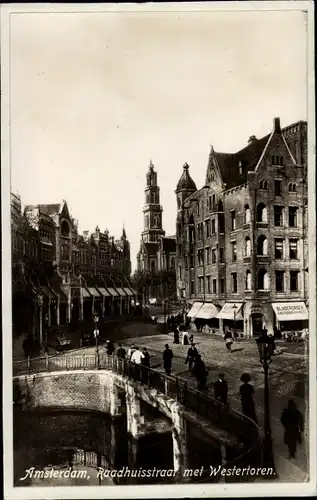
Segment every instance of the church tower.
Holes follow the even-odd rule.
[[[143,209],[144,217],[144,229],[141,234],[143,242],[148,243],[157,242],[160,237],[166,235],[162,228],[162,216],[163,210],[160,204],[160,190],[157,184],[157,174],[154,169],[154,165],[150,161],[149,169],[146,175],[145,204]]]

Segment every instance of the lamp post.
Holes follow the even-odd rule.
[[[93,315],[94,323],[94,335],[96,343],[96,352],[97,364],[97,368],[99,368],[99,347],[98,343],[99,331],[97,327],[99,319],[99,316],[96,314]]]
[[[44,317],[45,337],[45,353],[48,353],[48,324],[49,316],[47,312]]]
[[[234,339],[236,339],[236,313],[237,307],[235,303],[233,306],[233,309],[234,327],[233,329]]]
[[[166,332],[167,328],[167,317],[166,319],[167,313],[166,315],[167,311],[167,306],[168,302],[166,299],[164,302],[164,332]]]
[[[275,475],[275,469],[273,451],[273,444],[270,420],[269,393],[269,387],[268,372],[269,366],[272,361],[273,349],[273,345],[271,340],[268,336],[265,329],[262,334],[257,340],[257,345],[260,357],[260,361],[263,366],[265,380],[264,391],[264,432],[263,453],[264,467],[272,467]]]

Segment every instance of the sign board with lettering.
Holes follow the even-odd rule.
[[[290,302],[286,303],[272,303],[272,306],[276,314],[278,321],[308,320],[308,312],[304,302]]]

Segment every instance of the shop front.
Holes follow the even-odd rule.
[[[195,318],[202,321],[209,328],[209,332],[214,333],[219,330],[219,321],[218,317],[217,317],[221,309],[212,303],[204,303],[200,308],[197,313]]]
[[[244,328],[243,307],[244,302],[237,302],[231,303],[227,302],[223,307],[219,313],[217,317],[220,321],[219,326],[221,333],[225,333],[229,329],[236,333],[237,336],[241,337],[245,336]]]
[[[187,315],[189,318],[193,320],[196,316],[199,311],[203,305],[203,302],[194,302],[192,306],[188,312]]]
[[[300,335],[308,331],[308,311],[306,306],[304,302],[277,302],[271,304],[275,314],[275,327],[283,336],[293,332]]]

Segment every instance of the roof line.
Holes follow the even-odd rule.
[[[275,132],[273,130],[270,135],[268,140],[264,148],[260,157],[254,170],[254,172],[257,172],[258,169],[260,164],[261,163],[270,143],[273,136]]]
[[[291,152],[284,136],[283,135],[282,133],[281,136],[282,134],[282,138],[289,154],[295,166],[297,163]]]

